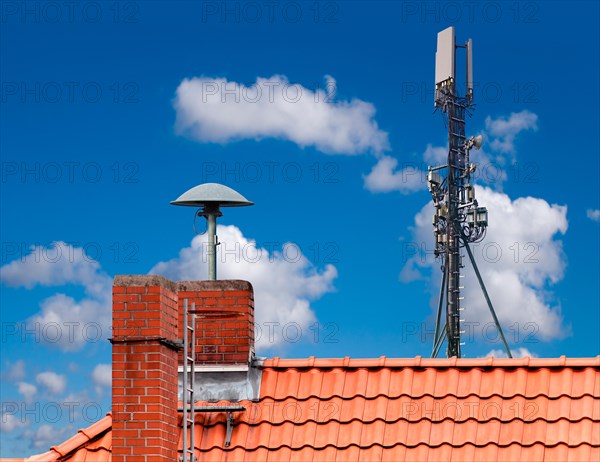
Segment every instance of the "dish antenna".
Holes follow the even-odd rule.
[[[199,208],[195,216],[203,216],[207,219],[208,242],[208,280],[216,280],[216,247],[219,243],[216,233],[216,219],[221,216],[220,207],[229,207],[250,206],[254,204],[234,190],[226,186],[215,183],[205,183],[190,189],[180,196],[177,200],[170,202],[172,205],[196,207]]]

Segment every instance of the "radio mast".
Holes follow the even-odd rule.
[[[470,181],[470,176],[475,170],[475,164],[470,163],[469,155],[472,148],[480,149],[482,142],[481,135],[467,139],[465,133],[465,117],[473,108],[472,40],[468,39],[464,45],[456,45],[454,27],[450,27],[438,33],[435,72],[435,108],[441,111],[448,133],[448,155],[446,164],[428,168],[428,186],[435,208],[433,220],[435,242],[434,255],[441,260],[442,278],[434,337],[432,357],[436,357],[446,338],[448,357],[461,357],[461,315],[465,308],[461,306],[461,270],[463,266],[461,248],[466,250],[509,358],[512,356],[468,243],[480,242],[484,238],[488,222],[487,208],[479,206],[475,196],[475,190]],[[457,91],[455,73],[457,48],[466,49],[466,95],[460,96]],[[444,299],[446,311],[445,325],[440,329]]]

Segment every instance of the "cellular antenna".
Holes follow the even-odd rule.
[[[171,202],[172,205],[187,206],[195,207],[200,209],[195,215],[205,217],[207,221],[208,241],[208,280],[216,280],[217,271],[216,268],[216,247],[219,243],[216,233],[216,218],[222,216],[220,208],[224,207],[247,206],[254,204],[234,190],[226,186],[215,183],[206,183],[197,186],[187,191],[176,200]]]
[[[475,170],[475,164],[470,163],[469,155],[472,148],[480,149],[483,136],[465,138],[465,114],[471,115],[473,108],[473,88],[472,39],[468,40],[463,46],[456,46],[454,27],[450,27],[438,33],[437,40],[435,79],[435,108],[441,110],[448,133],[448,155],[446,164],[428,168],[428,186],[435,208],[433,223],[435,242],[434,255],[441,260],[442,278],[434,337],[432,357],[437,356],[445,340],[447,340],[447,357],[461,357],[461,313],[465,310],[461,305],[461,290],[462,248],[466,250],[509,358],[512,356],[470,248],[468,244],[483,241],[488,223],[487,208],[479,206],[475,196],[475,190],[470,181],[470,176]],[[457,48],[466,48],[466,96],[460,96],[457,91],[455,69]],[[440,329],[443,305],[446,309],[445,325]]]

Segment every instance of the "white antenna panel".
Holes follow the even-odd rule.
[[[466,46],[466,92],[467,92],[466,96],[470,104],[473,99],[473,67],[472,52],[473,50],[472,39],[468,39]]]
[[[455,79],[455,35],[454,28],[452,26],[438,33],[437,41],[435,79],[436,89],[441,84],[449,80],[450,79],[453,83]]]

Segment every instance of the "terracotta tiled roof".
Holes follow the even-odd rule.
[[[230,448],[224,447],[226,431],[225,415],[221,413],[197,413],[195,436],[196,455],[200,461],[245,460],[592,460],[600,460],[600,357],[586,359],[537,359],[533,358],[511,359],[392,359],[383,357],[376,359],[272,359],[265,361],[259,402],[239,402],[247,411],[236,414]],[[110,415],[43,455],[28,460],[45,461],[110,461],[111,435],[111,419]],[[203,402],[199,405],[220,404]]]

